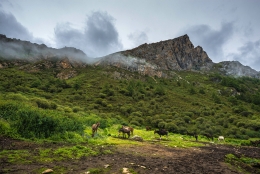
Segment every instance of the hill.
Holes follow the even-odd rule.
[[[85,63],[80,59],[74,58],[72,53],[64,54],[64,49],[54,50],[43,46],[27,44],[31,51],[28,55],[22,54],[25,48],[20,46],[17,55],[25,55],[25,57],[6,57],[2,55],[0,63],[1,82],[0,87],[1,93],[0,97],[1,133],[12,134],[23,137],[49,138],[65,131],[83,132],[85,126],[102,119],[102,129],[114,124],[125,124],[140,127],[150,126],[154,128],[166,128],[171,132],[184,134],[188,132],[209,133],[215,136],[222,135],[229,137],[245,139],[260,136],[260,122],[259,118],[260,106],[260,93],[259,88],[260,82],[258,78],[242,77],[236,78],[224,75],[216,69],[226,67],[227,64],[214,64],[200,46],[194,48],[187,35],[161,43],[145,44],[135,49],[113,54],[100,59],[94,64],[90,65]],[[2,36],[2,45],[4,44],[3,40],[10,45],[23,43],[24,41],[11,40]],[[70,48],[78,54],[86,56],[83,52]],[[125,57],[135,63],[128,66]],[[47,54],[42,54],[41,49],[46,50]],[[121,61],[115,61],[116,54]],[[174,52],[171,46],[177,45]],[[45,56],[56,51],[59,53]],[[35,123],[38,123],[47,127],[41,127]]]

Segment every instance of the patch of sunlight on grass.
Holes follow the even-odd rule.
[[[205,145],[200,142],[195,142],[195,138],[178,134],[169,133],[168,137],[164,136],[162,136],[160,141],[160,137],[158,134],[154,134],[154,131],[147,131],[143,129],[138,129],[136,128],[133,135],[136,135],[142,137],[144,141],[145,141],[162,144],[163,145],[171,147],[179,147],[183,148],[190,147],[203,146]],[[98,145],[142,145],[142,143],[137,141],[131,140],[132,135],[131,134],[130,139],[123,139],[122,137],[122,133],[119,137],[118,134],[118,129],[122,126],[120,125],[114,125],[110,127],[105,129],[98,129],[98,133],[92,138],[90,135],[90,130],[89,132],[90,127],[85,130],[85,135],[87,134],[89,135],[88,139],[88,143]]]

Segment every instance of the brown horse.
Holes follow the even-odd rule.
[[[123,133],[123,137],[124,137],[126,132],[128,135],[128,139],[130,136],[130,132],[133,136],[133,131],[135,130],[131,127],[125,126],[121,126],[123,127],[119,129],[119,135],[121,131]]]
[[[94,134],[97,133],[98,127],[100,126],[100,122],[96,122],[98,123],[92,125],[92,137],[94,137]]]
[[[123,134],[123,138],[127,138],[125,136],[125,134],[127,134],[129,139],[130,135],[130,130],[129,129],[125,129],[123,126],[122,128],[120,128],[118,132],[119,132],[119,133],[118,137],[119,136],[121,131]]]

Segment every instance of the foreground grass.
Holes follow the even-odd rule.
[[[260,159],[246,157],[244,156],[238,157],[233,154],[227,154],[225,157],[225,162],[236,168],[237,170],[244,173],[249,173],[244,170],[242,170],[243,167],[244,169],[246,165],[247,168],[251,168],[255,166],[260,166]],[[257,172],[260,172],[260,169],[258,169]]]
[[[122,125],[114,125],[110,127],[103,129],[98,129],[98,132],[92,139],[91,134],[91,128],[87,127],[84,132],[84,136],[77,142],[74,141],[69,143],[64,141],[62,145],[57,145],[49,140],[44,142],[50,143],[55,145],[45,147],[40,141],[36,143],[39,148],[31,149],[9,150],[4,150],[0,152],[0,160],[4,160],[11,164],[18,165],[25,165],[32,164],[36,162],[39,164],[47,165],[54,162],[63,161],[70,161],[68,160],[76,161],[86,157],[113,154],[115,149],[114,147],[121,146],[144,146],[148,144],[157,144],[162,146],[166,146],[170,148],[183,148],[198,147],[203,146],[207,143],[211,143],[225,144],[239,146],[244,143],[245,140],[227,139],[223,142],[218,142],[216,139],[212,142],[203,137],[199,137],[199,141],[195,141],[194,137],[186,136],[185,135],[169,133],[169,137],[163,137],[160,139],[159,135],[154,133],[153,131],[147,131],[142,128],[135,128],[134,135],[137,135],[143,138],[144,142],[135,141],[131,139],[132,135],[129,139],[122,138],[122,135],[118,136],[118,128]],[[252,159],[244,157],[238,158],[231,154],[226,155],[226,161],[233,164],[233,163],[237,164],[245,163],[248,165],[252,165],[256,163],[260,163],[258,159]],[[68,169],[63,166],[55,166],[54,171],[60,173],[66,173]],[[98,173],[107,172],[108,169],[100,169],[94,168],[90,170]],[[47,169],[45,167],[37,169],[36,173],[40,173]],[[13,169],[6,167],[3,171],[9,172]],[[35,142],[29,141],[33,144]]]

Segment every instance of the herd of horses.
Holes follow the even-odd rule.
[[[134,128],[127,126],[123,126],[118,130],[119,136],[121,132],[124,135],[121,137],[126,138],[126,133],[128,136],[127,138],[129,138],[131,134],[133,137]],[[160,140],[162,136],[167,136],[168,138],[168,131],[165,129],[154,130],[154,134],[158,134],[160,136]],[[100,122],[98,122],[92,125],[92,136],[93,138],[96,132],[97,134],[97,131],[100,125]],[[214,138],[212,134],[205,133],[201,135],[205,137],[209,140],[214,140]],[[187,135],[193,137],[198,141],[198,134],[196,133],[191,133],[187,131],[186,134]],[[224,136],[219,136],[218,139],[218,141],[224,141]],[[148,131],[152,130],[151,127],[147,126],[146,129]]]

